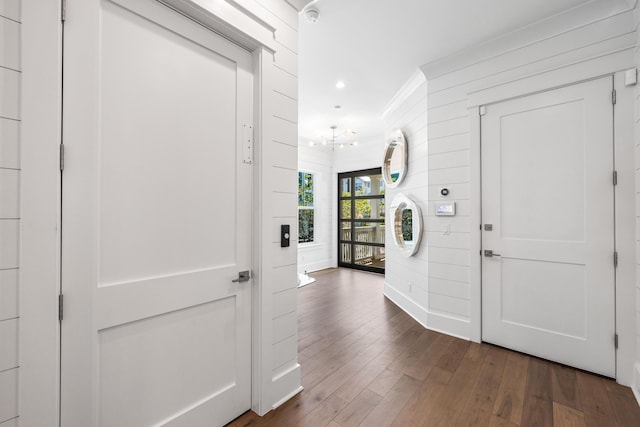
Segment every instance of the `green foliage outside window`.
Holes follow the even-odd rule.
[[[411,209],[404,209],[402,212],[402,218],[401,222],[403,241],[408,242],[413,241],[413,223],[412,221],[413,217]]]
[[[298,172],[298,207],[313,207],[314,205],[313,174],[305,172]]]
[[[314,178],[313,174],[306,172],[298,172],[298,201],[299,223],[298,231],[299,243],[308,243],[314,241],[314,218],[315,214],[314,209]]]

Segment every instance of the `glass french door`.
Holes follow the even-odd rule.
[[[380,168],[342,173],[338,174],[338,206],[339,210],[338,221],[338,266],[376,272],[384,273],[385,263],[385,187]]]

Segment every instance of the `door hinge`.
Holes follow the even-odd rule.
[[[616,105],[617,99],[617,93],[615,89],[612,92],[612,104],[615,105]]]
[[[486,106],[480,106],[479,109],[479,114],[480,116],[484,116],[486,113]]]
[[[614,334],[614,343],[615,349],[618,349],[619,341],[618,334],[616,334],[618,333]]]
[[[613,173],[613,185],[616,186],[617,186],[618,182],[618,176],[617,171],[614,170]]]
[[[65,22],[66,18],[66,0],[61,0],[61,22]]]
[[[60,165],[60,171],[62,172],[64,169],[64,144],[61,143],[59,148],[60,152],[59,151]]]
[[[62,321],[63,319],[63,294],[59,294],[58,303],[59,317],[59,321]]]
[[[613,255],[614,263],[614,268],[618,266],[618,255],[617,251],[614,251],[614,257]]]
[[[244,124],[243,127],[242,138],[243,138],[242,142],[243,146],[243,163],[248,164],[253,164],[253,125]]]

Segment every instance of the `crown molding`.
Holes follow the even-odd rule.
[[[424,64],[420,68],[428,80],[434,79],[449,73],[488,59],[519,49],[523,47],[593,23],[603,19],[633,10],[637,6],[638,0],[594,0],[584,4],[544,19],[477,45],[467,48],[437,60]]]
[[[317,1],[318,0],[286,0],[287,4],[288,3],[300,12],[310,3]]]
[[[413,74],[390,100],[385,107],[382,114],[382,118],[386,119],[394,112],[420,87],[427,82],[425,75],[419,68]]]

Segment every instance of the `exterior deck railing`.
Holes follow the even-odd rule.
[[[380,247],[364,245],[358,245],[357,242],[370,243],[385,243],[385,229],[383,224],[375,224],[375,225],[355,227],[355,239],[353,239],[355,246],[355,256],[352,261],[351,245],[342,243],[342,262],[349,263],[354,262],[357,264],[369,264],[375,260],[380,260],[384,258],[384,247]],[[343,228],[341,231],[341,240],[352,240],[352,232],[351,228]]]

